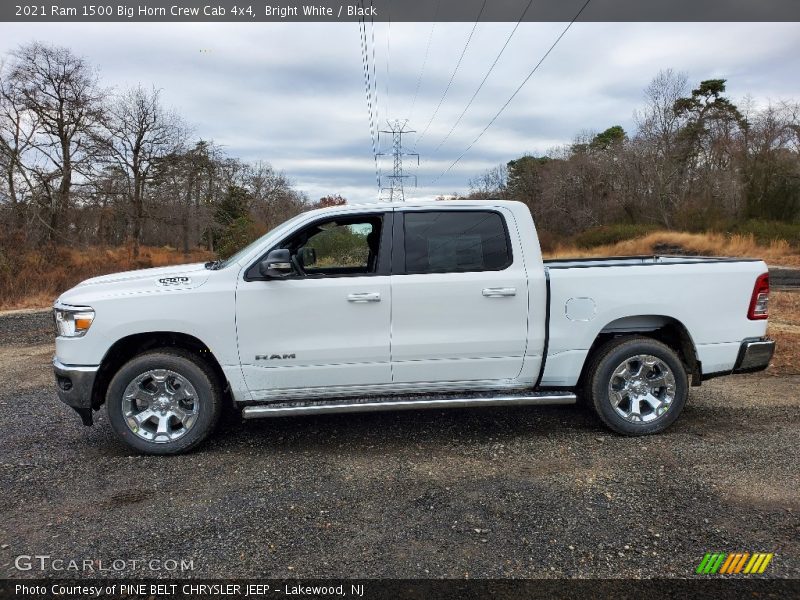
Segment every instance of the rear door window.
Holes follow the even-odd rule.
[[[410,274],[456,272],[495,271],[504,269],[512,263],[512,256],[508,235],[503,218],[499,213],[491,211],[449,211],[406,212],[404,229],[406,272]]]

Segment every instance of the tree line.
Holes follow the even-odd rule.
[[[760,108],[749,98],[738,107],[726,94],[726,79],[704,80],[690,91],[686,74],[668,70],[660,72],[644,90],[644,106],[634,113],[635,131],[627,132],[617,124],[599,133],[583,132],[572,143],[539,156],[525,155],[471,179],[469,198],[501,197],[521,200],[529,206],[540,228],[554,234],[571,235],[596,227],[619,223],[687,230],[730,229],[753,220],[770,223],[796,224],[800,215],[800,103],[781,100]]]
[[[96,68],[67,48],[35,42],[21,46],[4,57],[0,64],[0,233],[5,245],[17,248],[80,244],[117,245],[129,244],[136,258],[141,244],[176,247],[186,252],[200,245],[224,256],[251,239],[312,205],[306,195],[295,188],[289,178],[264,161],[248,162],[232,157],[212,141],[194,138],[189,124],[178,113],[164,106],[159,90],[138,85],[123,89],[104,89]],[[321,203],[344,202],[340,197],[327,197]]]
[[[0,250],[66,245],[130,245],[135,258],[141,245],[172,246],[187,253],[199,245],[224,257],[273,226],[310,207],[345,203],[340,196],[328,196],[314,203],[283,174],[264,161],[248,162],[228,155],[217,143],[193,137],[191,126],[178,113],[164,106],[159,90],[139,84],[125,89],[105,89],[96,68],[67,48],[35,42],[18,47],[0,61]],[[468,198],[500,197],[521,200],[529,206],[540,228],[554,235],[569,235],[611,223],[695,230],[729,228],[755,219],[772,223],[797,223],[800,212],[800,103],[781,100],[760,108],[749,98],[738,106],[726,96],[726,80],[705,80],[690,90],[687,75],[668,70],[660,72],[644,91],[644,106],[635,112],[635,129],[628,133],[618,124],[600,132],[583,132],[571,143],[538,156],[526,154],[471,179]]]

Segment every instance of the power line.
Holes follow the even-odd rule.
[[[374,21],[374,17],[371,17],[371,26],[372,62],[372,80],[374,100],[374,113],[375,126],[378,144],[378,148],[380,144],[380,133],[377,129],[379,120],[378,85],[376,69],[375,33]],[[370,7],[373,8],[373,0],[370,0]],[[371,13],[375,11],[372,9]]]
[[[389,85],[390,79],[390,48],[391,26],[391,22],[390,3],[387,2],[387,16],[388,20],[387,25],[386,50],[386,59],[385,64],[386,80],[385,84],[386,98],[386,112],[387,118],[390,114],[390,89]]]
[[[449,90],[456,75],[473,36],[486,5],[487,0],[484,0],[481,6],[479,13],[467,39],[463,49],[453,72],[441,98],[433,114],[422,132],[415,143],[415,148],[424,137],[437,114]]]
[[[421,82],[426,66],[429,54],[430,47],[435,27],[436,27],[436,19],[438,15],[439,5],[441,0],[437,0],[433,17],[433,21],[429,34],[424,58],[419,76],[417,82],[409,113],[407,120],[409,120],[413,114]]]
[[[380,181],[377,154],[376,131],[376,126],[372,101],[371,87],[369,75],[368,53],[366,47],[366,27],[363,19],[359,21],[362,49],[362,58],[365,83],[365,90],[367,106],[373,157],[374,156],[376,180],[378,187],[380,187]]]
[[[380,191],[380,179],[376,138],[377,123],[372,98],[372,86],[369,73],[369,55],[367,46],[368,40],[366,33],[366,25],[363,17],[359,19],[359,31],[361,43],[361,49],[366,101],[368,112],[368,118],[370,129],[370,135],[375,167],[376,184]]]
[[[587,0],[577,13],[552,44],[539,61],[529,73],[483,129],[480,133],[468,146],[455,161],[448,166],[443,172],[431,181],[431,185],[435,184],[438,180],[449,172],[469,151],[479,140],[516,96],[519,92],[535,73],[544,61],[579,17],[592,0]]]
[[[436,153],[450,137],[470,107],[487,80],[496,65],[503,54],[532,4],[534,0],[530,0],[520,16],[516,24],[506,40],[500,51],[467,104],[447,134],[432,152]]]

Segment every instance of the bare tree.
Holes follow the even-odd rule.
[[[688,88],[688,79],[686,73],[666,69],[659,72],[644,90],[645,106],[641,111],[635,111],[634,118],[639,129],[633,140],[642,176],[648,183],[641,191],[640,202],[643,206],[638,210],[646,220],[657,222],[671,227],[675,211],[683,198],[680,181],[682,164],[678,159],[676,146],[678,137],[683,121],[674,110],[676,102],[687,94]]]
[[[52,240],[58,236],[71,202],[71,192],[75,174],[84,170],[93,153],[93,132],[102,114],[100,100],[102,96],[96,71],[67,48],[34,42],[21,47],[13,53],[9,73],[11,84],[18,94],[21,105],[36,121],[36,133],[31,142],[44,159],[30,168],[49,203],[48,238]]]
[[[767,218],[775,220],[790,220],[800,209],[800,160],[797,149],[797,143],[800,139],[800,123],[797,104],[783,102],[769,105],[760,111],[751,111],[747,114],[748,124],[744,142],[741,146],[743,156],[738,157],[746,195],[743,211],[747,218]]]
[[[18,230],[22,230],[25,204],[33,187],[24,163],[33,146],[33,141],[37,125],[35,115],[25,109],[18,83],[8,76],[4,65],[0,65],[0,166],[2,170],[4,187],[14,215],[14,227]]]
[[[503,199],[507,198],[508,170],[506,164],[500,164],[469,180],[470,198],[481,199]]]
[[[176,114],[163,108],[160,102],[160,92],[155,89],[148,90],[140,85],[115,94],[107,110],[103,123],[105,147],[109,160],[117,166],[126,179],[128,200],[131,208],[133,253],[134,257],[138,257],[145,217],[144,199],[146,186],[150,180],[155,164],[169,155],[175,153],[183,146],[186,136],[186,127]]]
[[[290,217],[305,209],[307,199],[300,194],[292,187],[292,183],[285,173],[277,171],[268,163],[261,161],[246,166],[243,175],[244,179],[243,183],[253,197],[252,212],[256,220],[264,224],[267,229],[271,229]]]
[[[679,99],[685,96],[688,90],[688,78],[685,72],[675,72],[672,68],[660,71],[647,86],[644,91],[645,103],[644,109],[635,111],[634,116],[638,129],[639,135],[658,142],[659,150],[667,155],[671,148],[676,135],[682,124],[681,120],[674,110],[675,104]]]

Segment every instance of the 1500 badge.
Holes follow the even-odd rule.
[[[180,276],[177,277],[168,277],[162,278],[157,280],[157,285],[163,286],[186,285],[192,282],[191,281],[190,277]]]

